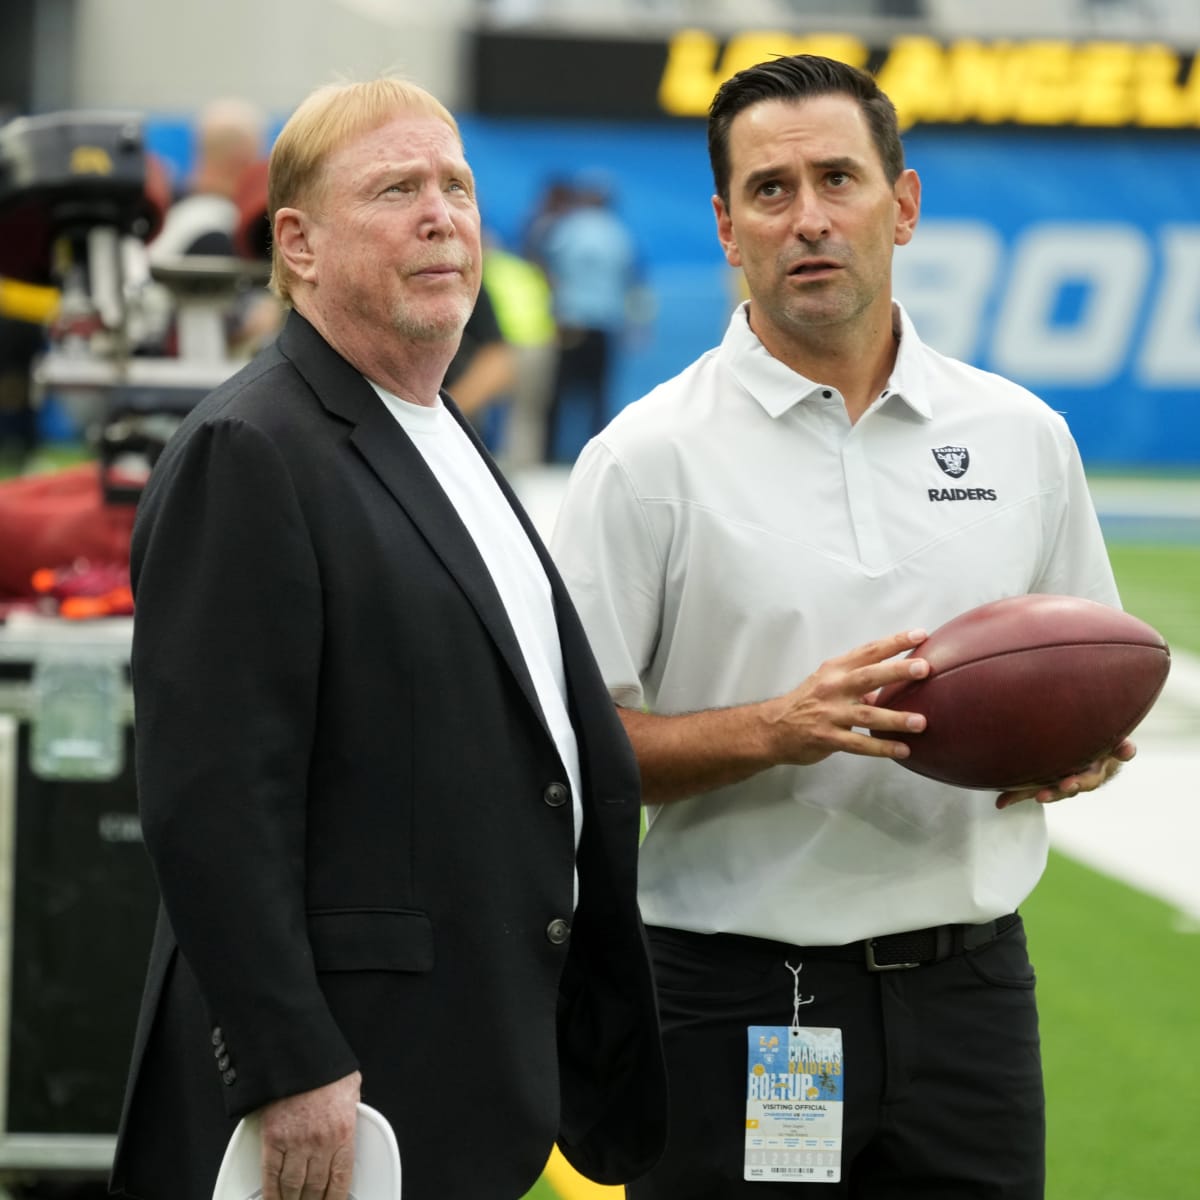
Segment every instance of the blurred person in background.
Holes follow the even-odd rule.
[[[637,253],[632,234],[613,207],[612,184],[605,172],[590,170],[574,178],[565,210],[551,221],[539,241],[540,262],[551,285],[554,315],[558,330],[558,355],[545,433],[544,458],[548,463],[560,458],[559,430],[567,405],[579,404],[586,412],[586,432],[589,438],[605,426],[609,413],[612,372],[617,345],[629,322],[631,300],[639,283]]]
[[[510,401],[499,442],[498,454],[503,468],[509,473],[525,470],[543,461],[546,422],[557,351],[551,291],[543,270],[534,262],[505,248],[494,236],[484,246],[483,287],[492,300],[499,326],[515,357]]]
[[[538,198],[537,205],[527,221],[521,237],[520,248],[522,255],[545,270],[545,241],[558,219],[572,208],[574,200],[574,188],[565,178],[553,177],[545,183]]]
[[[503,248],[494,233],[484,232],[482,284],[476,305],[464,330],[462,342],[443,383],[507,473],[523,469],[542,461],[550,386],[556,357],[556,332],[548,283],[538,265]]]
[[[649,824],[639,863],[639,896],[654,955],[672,1099],[667,1151],[655,1169],[628,1189],[631,1200],[708,1200],[806,1192],[868,1200],[1040,1200],[1044,1190],[1044,1101],[1034,977],[1017,908],[1037,883],[1048,857],[1044,804],[1101,786],[1135,750],[1128,740],[1079,775],[1002,795],[953,787],[896,767],[910,752],[891,732],[922,733],[925,717],[873,706],[878,687],[928,674],[919,650],[927,629],[995,598],[1040,591],[1120,604],[1076,445],[1063,418],[1023,388],[932,351],[892,295],[893,248],[911,241],[920,214],[920,179],[906,166],[893,106],[868,73],[805,54],[760,63],[724,82],[711,105],[708,128],[717,233],[729,265],[744,271],[750,300],[736,309],[722,344],[618,416],[579,456],[555,530],[553,548],[640,763]]]
[[[579,1172],[612,1184],[642,1173],[662,1150],[665,1084],[650,970],[634,892],[640,807],[636,764],[567,595],[530,522],[441,384],[477,297],[482,250],[473,178],[453,116],[425,90],[391,78],[319,88],[290,117],[270,157],[274,285],[292,309],[277,341],[191,411],[156,465],[141,502],[132,555],[136,607],[132,654],[139,806],[162,899],[114,1159],[112,1189],[143,1200],[210,1200],[223,1152],[239,1117],[260,1114],[264,1200],[346,1200],[351,1180],[357,1101],[376,1107],[396,1130],[406,1200],[515,1200],[533,1186],[555,1141]]]
[[[195,136],[195,161],[185,190],[169,208],[161,230],[147,248],[149,267],[171,265],[181,257],[206,256],[228,259],[246,258],[240,228],[251,206],[265,202],[265,174],[263,170],[267,119],[258,107],[240,98],[230,97],[213,100],[198,115]],[[265,287],[231,283],[225,327],[227,349],[231,358],[247,359],[277,334],[285,314],[279,302]]]
[[[151,262],[185,255],[236,256],[235,234],[240,216],[237,198],[243,176],[265,156],[266,119],[257,107],[239,98],[220,98],[204,107],[197,118],[195,132],[195,160],[185,189],[168,210],[163,227],[149,247]]]
[[[485,283],[480,289],[476,303],[464,328],[460,345],[447,371],[443,385],[453,396],[460,411],[468,417],[487,445],[492,449],[486,430],[495,405],[508,398],[516,377],[516,355],[502,331],[490,293]]]

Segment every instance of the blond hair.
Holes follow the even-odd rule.
[[[271,151],[268,173],[268,211],[272,229],[279,208],[319,203],[325,162],[332,153],[356,137],[376,129],[397,115],[408,113],[433,117],[443,121],[461,142],[461,134],[453,115],[432,94],[415,84],[392,76],[372,80],[324,85],[309,95],[297,108],[282,129]],[[272,244],[272,265],[271,288],[283,301],[291,303],[290,287],[293,278],[276,245]]]

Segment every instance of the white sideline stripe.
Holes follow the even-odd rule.
[[[1049,806],[1047,815],[1052,846],[1061,853],[1159,899],[1177,909],[1185,920],[1176,923],[1180,931],[1200,932],[1200,826],[1194,797],[1184,795],[1182,780],[1194,780],[1200,768],[1200,753],[1193,749],[1173,749],[1170,743],[1142,743],[1136,761],[1105,787],[1089,796]]]
[[[1200,802],[1195,795],[1200,774],[1200,656],[1173,649],[1171,670],[1157,705],[1134,735],[1139,754],[1112,782],[1089,796],[1046,806],[1051,843],[1056,850],[1171,905],[1183,915],[1178,928],[1200,933]],[[1200,510],[1197,487],[1170,484],[1146,489],[1105,480],[1104,511],[1140,511],[1192,515]],[[549,539],[569,472],[568,467],[541,467],[513,474],[512,483],[543,538]]]
[[[1200,520],[1200,482],[1194,479],[1100,478],[1089,477],[1089,490],[1096,508],[1102,519],[1108,516],[1164,517]]]
[[[1200,658],[1184,651],[1173,651],[1171,670],[1159,701],[1133,737],[1139,754],[1116,778],[1094,794],[1046,807],[1051,843],[1058,851],[1176,907],[1185,919],[1176,925],[1181,931],[1200,932],[1200,804],[1196,796],[1200,767]]]
[[[1200,717],[1200,657],[1183,650],[1171,649],[1171,668],[1164,689],[1163,695],[1189,707],[1196,708]]]

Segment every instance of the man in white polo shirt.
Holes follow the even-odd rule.
[[[1040,1198],[1044,1179],[1044,1110],[1033,974],[1017,909],[1042,873],[1048,851],[1042,803],[1097,787],[1134,753],[1130,743],[1083,774],[1016,794],[963,791],[896,768],[908,750],[887,733],[922,729],[922,718],[871,707],[870,692],[927,666],[901,656],[943,621],[987,600],[1031,592],[1068,593],[1115,605],[1119,601],[1076,448],[1063,419],[1024,389],[928,349],[891,293],[892,247],[909,242],[919,217],[920,181],[905,165],[893,107],[868,75],[827,59],[800,55],[750,67],[721,86],[708,119],[718,234],[728,262],[744,271],[751,300],[734,313],[723,343],[625,411],[585,449],[573,473],[552,546],[639,759],[650,823],[641,854],[639,898],[653,946],[671,1083],[671,1124],[666,1157],[628,1192],[633,1200],[711,1200],[824,1184],[823,1196]]]

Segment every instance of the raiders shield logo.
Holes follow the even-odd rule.
[[[969,452],[965,447],[949,445],[932,449],[932,453],[938,465],[945,474],[958,479],[965,474],[969,466]]]

